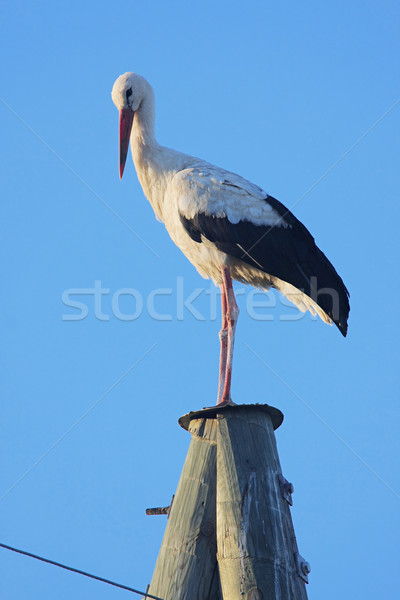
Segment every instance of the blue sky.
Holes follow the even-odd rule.
[[[235,402],[266,402],[283,410],[286,420],[276,434],[284,476],[295,484],[293,518],[300,552],[311,564],[309,599],[361,598],[368,600],[395,598],[400,582],[398,559],[400,493],[398,379],[398,316],[399,128],[398,44],[399,10],[396,2],[211,2],[172,2],[5,2],[1,3],[1,194],[2,292],[1,305],[1,541],[143,590],[150,580],[166,522],[165,517],[145,517],[145,507],[168,504],[176,488],[190,438],[176,423],[179,416],[215,402],[217,388],[219,311],[214,310],[213,284],[203,280],[171,241],[142,194],[129,156],[122,184],[118,178],[118,115],[109,95],[116,76],[130,69],[150,80],[157,96],[156,131],[160,143],[203,158],[247,177],[286,204],[305,223],[343,278],[352,295],[348,337],[286,305],[273,293],[255,300],[271,305],[247,310],[249,290],[238,285],[241,313],[237,334],[232,393]],[[0,575],[3,599],[70,597],[122,598],[127,593],[1,550]],[[63,297],[86,303],[87,316],[78,320],[79,310],[63,303]],[[184,301],[196,292],[192,310]]]

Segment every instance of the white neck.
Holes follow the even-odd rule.
[[[161,219],[162,205],[162,200],[156,192],[158,187],[155,183],[162,172],[162,160],[160,163],[160,147],[155,138],[154,132],[155,112],[155,102],[153,90],[149,85],[141,103],[135,114],[130,139],[132,156],[139,181],[143,189],[145,195],[152,205],[158,219]]]
[[[197,159],[162,146],[157,143],[154,133],[155,111],[155,102],[154,93],[150,85],[145,81],[146,86],[145,93],[139,107],[135,113],[130,139],[132,156],[139,181],[147,198],[150,202],[157,217],[161,221],[165,220],[164,210],[165,194],[170,182],[176,173]]]
[[[156,140],[154,133],[155,111],[155,101],[152,89],[149,84],[140,106],[135,113],[130,141],[133,160],[139,181],[147,198],[150,202],[158,219],[163,220],[164,195],[170,180],[176,172],[182,167],[186,157],[182,154],[159,145]]]
[[[149,85],[146,94],[135,114],[131,136],[132,143],[134,140],[135,146],[151,146],[158,145],[155,139],[154,134],[155,110],[155,102],[154,93],[151,87]]]

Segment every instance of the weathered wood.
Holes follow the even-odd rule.
[[[219,571],[223,600],[307,600],[305,584],[299,574],[297,547],[288,502],[284,499],[279,480],[281,472],[271,417],[256,406],[250,406],[246,409],[241,405],[241,410],[227,409],[218,414],[217,457],[217,538]]]
[[[215,419],[195,419],[190,422],[189,429],[192,435],[192,439],[175,496],[150,587],[149,593],[167,600],[220,600],[218,569],[216,557],[216,435],[217,423]]]

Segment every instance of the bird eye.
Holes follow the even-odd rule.
[[[129,101],[129,97],[131,96],[133,92],[132,93],[132,88],[130,88],[126,91],[126,95],[127,101]]]

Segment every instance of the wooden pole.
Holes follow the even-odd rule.
[[[309,570],[309,564],[299,555],[289,508],[293,486],[286,481],[282,474],[273,431],[284,421],[281,411],[267,405],[225,405],[190,413],[180,418],[179,423],[192,434],[192,439],[172,507],[150,587],[148,592],[165,600],[307,600],[305,584]],[[151,509],[150,513],[168,511],[168,509]]]
[[[282,477],[271,417],[260,405],[242,405],[226,408],[217,415],[218,426],[217,445],[217,534],[219,576],[224,600],[307,600],[305,583],[310,566],[299,556],[289,508],[291,485]]]
[[[192,439],[172,506],[163,540],[150,586],[149,593],[166,600],[220,600],[218,570],[216,555],[216,436],[217,424],[215,419],[198,418],[190,420],[187,428],[192,435]]]

